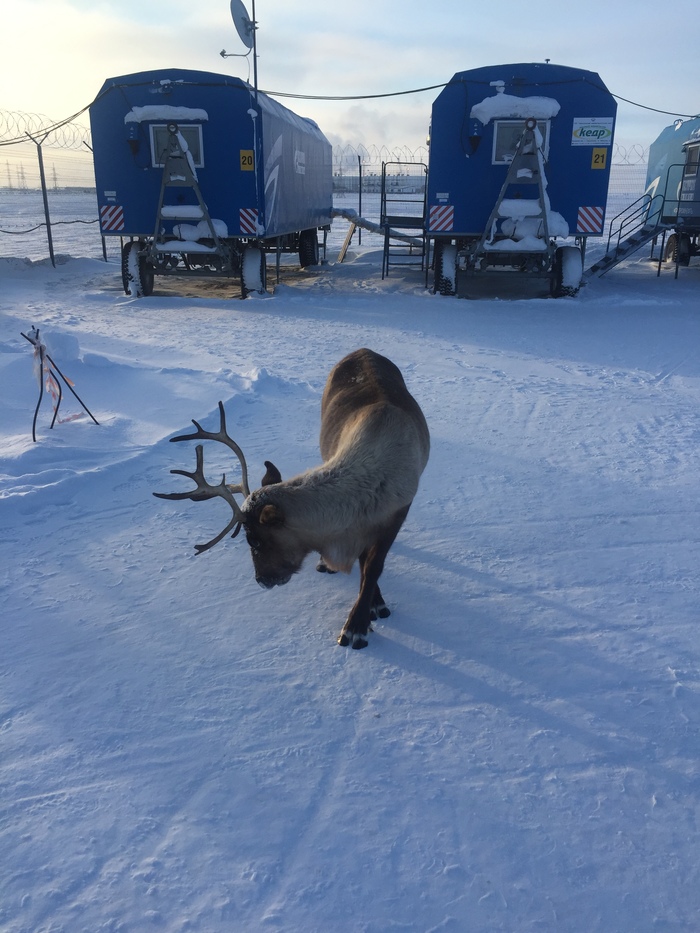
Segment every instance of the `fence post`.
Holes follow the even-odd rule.
[[[360,154],[357,155],[358,163],[358,213],[361,218],[362,216],[362,183],[363,179],[362,174],[362,158]],[[361,245],[362,237],[362,228],[358,227],[358,245]]]
[[[25,133],[35,144],[37,148],[38,161],[46,224],[49,253],[52,265],[55,269],[55,260],[51,229],[47,190],[43,158],[42,145],[49,133],[44,135],[40,141],[36,139],[28,132]]]

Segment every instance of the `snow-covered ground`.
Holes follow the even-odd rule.
[[[285,273],[273,295],[239,301],[236,283],[157,282],[153,298],[125,298],[116,262],[0,259],[0,472],[2,647],[0,654],[0,928],[5,933],[141,933],[145,931],[352,933],[447,930],[468,933],[673,933],[697,930],[700,913],[700,508],[700,265],[657,275],[645,252],[569,299],[463,301],[429,294],[418,271],[395,271],[382,282],[379,252],[365,244],[341,264]],[[256,478],[271,457],[287,476],[316,463],[320,395],[328,370],[343,354],[362,345],[393,357],[426,413],[434,447],[417,499],[387,562],[382,589],[392,609],[362,652],[339,648],[334,641],[358,588],[357,575],[318,575],[313,560],[284,588],[260,590],[242,537],[195,557],[193,544],[211,538],[229,519],[224,503],[162,502],[151,493],[188,487],[167,471],[194,465],[192,445],[166,443],[195,419],[213,427],[219,398]],[[49,427],[52,409],[45,399],[34,444],[30,428],[38,394],[26,332],[37,325],[54,358],[100,425],[85,416]],[[214,450],[206,452],[212,475],[234,467]],[[66,389],[63,417],[81,411]]]

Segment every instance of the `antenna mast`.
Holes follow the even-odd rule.
[[[257,55],[257,46],[256,39],[257,25],[255,9],[255,0],[251,0],[252,4],[252,20],[249,16],[242,0],[230,0],[230,9],[233,22],[239,37],[248,50],[243,56],[238,53],[227,53],[225,49],[220,52],[221,58],[234,57],[247,57],[251,50],[253,54],[253,81],[256,101],[258,94]]]
[[[252,35],[253,63],[254,86],[256,99],[257,101],[258,87],[257,62],[257,46],[256,39],[257,25],[255,7],[255,0],[251,0],[252,18],[250,22],[250,28]]]

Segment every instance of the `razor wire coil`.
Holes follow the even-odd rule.
[[[25,142],[29,139],[38,139],[45,145],[56,148],[80,150],[90,145],[90,131],[88,127],[69,120],[58,122],[51,120],[48,116],[38,113],[28,113],[16,111],[0,110],[0,145],[10,145]]]

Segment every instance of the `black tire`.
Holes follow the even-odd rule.
[[[443,245],[442,241],[436,239],[434,243],[433,252],[432,270],[433,272],[433,283],[434,293],[440,293],[440,274],[442,249]]]
[[[690,236],[684,233],[678,234],[678,264],[682,266],[687,267],[689,264],[692,253],[692,248]]]
[[[319,244],[316,229],[308,229],[301,232],[299,236],[299,256],[300,266],[303,268],[314,265],[318,265],[320,257]]]
[[[450,243],[436,240],[434,262],[435,291],[441,295],[452,296],[456,294],[456,266],[457,248]]]
[[[144,244],[139,241],[132,240],[124,244],[122,251],[122,259],[121,266],[123,287],[126,294],[132,297],[147,297],[152,294],[154,285],[154,272],[148,266],[142,252]]]
[[[676,258],[676,252],[678,240],[677,236],[674,232],[668,238],[665,244],[663,259],[666,262],[671,261],[675,262]]]
[[[563,246],[556,249],[551,276],[551,293],[554,298],[575,296],[580,288],[583,272],[583,266],[581,250],[575,246]]]
[[[550,277],[550,293],[553,298],[561,297],[560,291],[562,283],[562,267],[560,250],[556,249],[554,257]]]
[[[251,293],[263,294],[266,286],[266,258],[264,250],[256,246],[246,246],[243,252],[241,267],[241,282],[242,294],[244,298]]]

